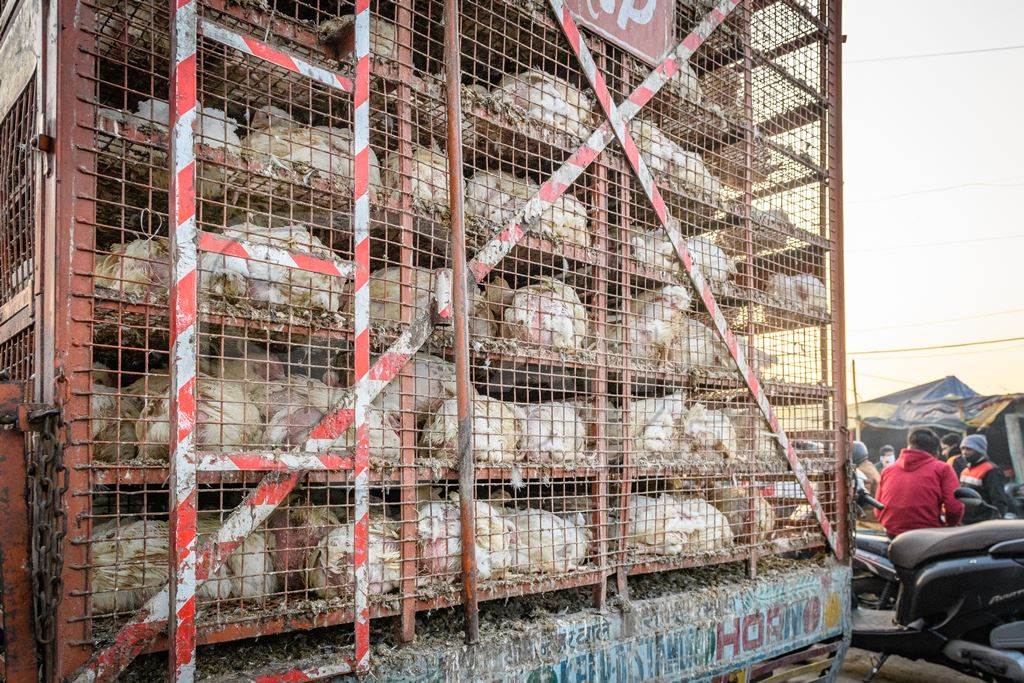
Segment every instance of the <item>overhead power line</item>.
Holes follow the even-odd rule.
[[[878,331],[944,324],[969,320],[973,320],[1011,314],[1024,313],[1024,309],[1012,309],[1010,310],[999,311],[968,316],[961,316],[929,321],[907,323],[866,328],[851,328],[847,332],[867,332]]]
[[[916,347],[911,347],[891,349],[880,349],[868,351],[854,352],[846,352],[850,355],[869,355],[888,354],[958,348],[1013,342],[1024,341],[1024,337],[1015,337],[1001,339],[973,341],[951,344]]]
[[[880,202],[914,196],[967,188],[980,187],[1000,188],[1003,187],[1020,187],[1024,185],[1020,183],[1011,183],[1000,180],[993,181],[981,181],[969,182],[946,186],[916,190],[877,197],[855,200],[850,200],[846,203],[857,204]],[[1016,180],[1020,178],[1008,178],[1007,180]]]
[[[895,251],[899,249],[919,249],[931,247],[945,247],[951,245],[972,245],[981,242],[1001,242],[1007,240],[1019,240],[1024,237],[1024,234],[1000,234],[1000,236],[988,238],[973,238],[969,240],[951,240],[947,242],[924,242],[913,245],[891,245],[883,247],[870,247],[866,249],[847,249],[846,254],[866,254],[874,252],[887,251]]]
[[[909,60],[926,58],[956,56],[963,55],[998,52],[1024,49],[1024,45],[1009,45],[997,47],[966,50],[893,56],[872,58],[853,60],[844,60],[844,64],[872,63]]]

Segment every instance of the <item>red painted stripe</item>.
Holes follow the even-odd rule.
[[[188,554],[187,544],[194,543],[196,536],[196,522],[195,489],[183,500],[178,502],[177,520],[175,526],[175,539],[176,559],[179,566],[184,561]]]
[[[368,147],[358,151],[355,155],[354,165],[355,173],[355,178],[354,197],[357,199],[366,194],[368,188],[369,152]]]
[[[563,11],[561,21],[564,31],[574,51],[578,56],[580,48],[580,35],[577,27],[567,6],[563,5]]]
[[[367,103],[369,98],[369,56],[364,56],[357,61],[356,70],[356,78],[354,90],[354,107],[357,108]]]
[[[305,254],[296,253],[292,253],[291,257],[300,270],[334,276],[341,275],[338,267],[333,263],[324,259]]]
[[[629,162],[634,169],[638,169],[640,160],[639,151],[631,135],[627,132],[622,142],[623,146],[624,152]]]
[[[240,36],[254,56],[299,74],[299,70],[294,60],[287,55],[261,42],[246,36]]]
[[[195,654],[195,614],[196,606],[194,594],[181,608],[178,612],[178,627],[175,633],[176,652],[177,656],[176,667],[180,668],[191,663]]]
[[[366,376],[369,370],[369,358],[368,354],[369,344],[369,329],[358,330],[354,341],[355,351],[355,357],[354,368],[356,381],[358,381]]]
[[[180,10],[181,8],[186,6],[192,2],[194,0],[177,0],[176,5],[176,10]]]
[[[295,669],[290,671],[278,674],[271,674],[253,677],[254,683],[303,683],[314,680],[303,671],[299,669]]]
[[[176,180],[176,219],[178,226],[193,218],[195,214],[195,162],[194,158],[178,172]],[[187,150],[189,154],[193,154],[193,150]]]
[[[353,92],[353,84],[351,80],[335,73],[334,76],[338,83],[341,88],[342,89],[347,92]]]
[[[198,232],[198,248],[203,251],[222,254],[229,256],[233,256],[248,259],[249,255],[245,249],[239,242],[205,231]]]
[[[311,432],[309,438],[312,439],[333,439],[344,433],[352,424],[354,420],[354,410],[349,408],[341,408],[325,416],[321,421]]]
[[[595,71],[593,88],[600,104],[603,110],[610,113],[613,106],[611,99],[610,93],[605,82],[603,74],[599,71]]]
[[[358,14],[369,9],[370,4],[369,0],[357,0],[355,7],[355,13]]]
[[[668,223],[668,215],[666,206],[663,198],[655,186],[652,185],[650,199],[656,214],[663,226]],[[691,266],[687,266],[688,272],[691,268]]]
[[[677,61],[672,57],[668,57],[657,69],[668,78],[672,78],[679,68]]]
[[[643,107],[653,96],[653,92],[651,89],[640,86],[629,95],[628,100],[632,102],[639,107]]]
[[[196,90],[196,55],[194,51],[177,64],[174,75],[175,83],[175,96],[174,100],[175,110],[175,120],[179,119],[188,112],[196,108],[197,99]]]
[[[557,182],[552,178],[545,181],[540,188],[538,194],[542,201],[547,203],[551,203],[558,199],[567,190],[568,185]]]
[[[585,170],[597,157],[599,153],[588,145],[584,144],[569,158],[568,163]]]
[[[703,41],[703,38],[696,32],[692,32],[683,40],[683,44],[690,52],[694,52],[699,48]]]
[[[716,7],[711,11],[711,15],[714,19],[716,23],[721,23],[725,19],[725,15],[720,11]]]
[[[176,302],[174,307],[175,317],[174,333],[176,338],[189,328],[195,324],[197,315],[196,296],[196,271],[192,270],[188,273],[176,284],[174,294]]]
[[[264,479],[253,493],[248,502],[249,506],[264,505],[276,505],[283,501],[288,494],[294,488],[298,475],[294,472],[292,475],[285,477],[278,481],[268,481]]]
[[[338,471],[354,469],[354,460],[347,456],[329,453],[319,454],[319,458],[327,469]]]
[[[370,274],[369,260],[370,246],[370,241],[367,237],[355,245],[354,291],[357,291],[368,285]]]
[[[406,364],[410,357],[410,354],[391,352],[387,352],[379,358],[369,371],[369,379],[376,381],[389,381],[398,375],[402,367]]]
[[[707,309],[709,315],[713,320],[716,316],[717,304],[711,291],[710,287],[705,284],[705,288],[701,294],[701,297]]]
[[[483,282],[492,269],[493,267],[481,261],[475,259],[469,263],[469,268],[473,275],[474,279],[477,283]]]

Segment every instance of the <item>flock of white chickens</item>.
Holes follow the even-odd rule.
[[[332,367],[304,375],[263,345],[239,342],[224,349],[203,349],[198,382],[198,450],[234,451],[255,447],[283,450],[301,448],[312,428],[343,398],[346,376]],[[344,508],[292,505],[279,510],[241,545],[199,593],[201,598],[255,600],[298,588],[322,599],[351,598],[354,528]],[[308,123],[275,106],[248,112],[245,126],[220,109],[202,106],[195,123],[199,144],[290,179],[348,183],[353,176],[353,135],[348,129]],[[566,574],[587,565],[593,529],[582,512],[557,512],[499,497],[477,501],[474,554],[482,580],[525,574]],[[728,461],[777,456],[772,441],[758,432],[753,455],[742,448],[732,414],[689,401],[682,392],[632,401],[627,410],[610,413],[608,435],[623,450],[652,460],[683,463],[697,454]],[[526,463],[572,468],[588,461],[588,409],[574,402],[516,403],[474,392],[474,451],[477,464],[514,467]],[[536,276],[512,286],[501,276],[471,291],[472,336],[499,338],[559,351],[585,349],[592,334],[584,295],[559,278]],[[741,493],[716,491],[705,498],[668,492],[631,495],[627,508],[626,543],[643,554],[666,556],[723,550],[746,532]],[[91,425],[95,462],[167,462],[169,439],[169,379],[152,374],[118,385],[113,372],[98,364],[93,369]],[[691,288],[669,284],[640,294],[609,318],[613,346],[629,343],[635,355],[690,367],[726,368],[728,353],[716,334],[696,317]],[[93,528],[92,610],[99,613],[135,611],[167,578],[168,529],[165,521],[123,517]],[[350,312],[350,289],[331,277],[229,255],[201,253],[201,287],[206,297],[330,313]],[[492,102],[518,111],[523,119],[583,139],[597,122],[591,99],[574,85],[543,71],[533,70],[505,77],[484,95]],[[375,200],[395,203],[408,194],[415,205],[444,209],[448,204],[448,159],[441,148],[414,145],[409,160],[392,153],[381,162],[371,149],[369,181]],[[453,365],[421,352],[411,360],[419,451],[449,458],[456,448],[457,426]],[[459,576],[461,548],[458,496],[421,486],[417,504],[418,582],[451,583]],[[168,239],[156,235],[112,245],[95,264],[95,285],[143,300],[166,297],[170,276]],[[698,153],[684,149],[649,120],[637,119],[630,125],[653,172],[705,200],[717,200],[723,190]],[[540,188],[534,179],[498,170],[477,170],[465,181],[466,215],[497,225],[509,219]],[[218,231],[227,238],[333,259],[341,258],[307,223],[274,216],[263,220],[238,213],[235,220]],[[401,577],[399,524],[379,507],[370,520],[369,573],[371,594],[382,595],[398,590]],[[371,459],[397,465],[401,452],[401,398],[394,383],[374,402],[368,416]],[[545,237],[584,247],[591,245],[587,206],[569,192],[547,209],[532,230]],[[371,321],[401,322],[401,269],[392,266],[370,274]],[[828,303],[823,283],[813,275],[775,275],[768,284],[770,296],[782,301],[824,311]],[[663,230],[633,232],[628,241],[639,264],[675,273],[681,266]],[[724,286],[737,273],[737,262],[710,239],[692,236],[686,244],[713,287]],[[106,127],[167,131],[168,103],[150,98],[130,112],[102,110]],[[197,189],[205,199],[223,198],[226,186],[239,182],[229,165],[204,164]],[[413,267],[414,308],[430,308],[436,273]],[[672,85],[685,99],[701,100],[698,77],[684,65]],[[394,53],[394,27],[379,19],[372,37],[377,55]],[[769,502],[755,496],[755,534],[771,534],[775,515]],[[200,534],[211,534],[220,523],[219,513],[200,513]],[[115,134],[105,151],[118,156],[125,148]],[[147,165],[160,172],[167,164],[156,150]],[[353,446],[353,431],[340,436],[337,447]],[[159,175],[148,182],[167,185]]]

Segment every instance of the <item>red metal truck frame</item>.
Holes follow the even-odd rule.
[[[194,673],[195,637],[194,589],[285,500],[305,472],[355,468],[356,512],[356,654],[354,660],[325,670],[281,672],[259,680],[304,680],[368,668],[368,611],[366,605],[365,572],[368,509],[367,484],[368,448],[365,407],[391,382],[432,333],[435,316],[451,319],[451,297],[438,296],[436,311],[419,312],[384,354],[369,367],[369,290],[368,177],[369,1],[359,0],[356,5],[355,140],[355,261],[352,267],[298,254],[264,252],[257,255],[251,246],[194,231],[194,155],[191,126],[195,105],[195,0],[183,0],[173,7],[172,22],[180,33],[191,37],[191,52],[174,39],[178,71],[172,81],[177,89],[172,115],[173,192],[175,286],[171,297],[174,338],[175,418],[178,423],[172,461],[172,486],[175,492],[172,541],[177,562],[171,572],[176,611],[167,619],[171,588],[157,594],[105,649],[96,653],[75,681],[111,680],[168,625],[173,677],[189,681]],[[355,272],[355,385],[312,431],[302,452],[285,455],[254,453],[192,453],[190,437],[195,418],[195,346],[191,334],[196,321],[196,250],[272,259],[277,264],[344,277]],[[560,0],[548,0],[607,118],[467,264],[477,284],[509,253],[546,208],[559,199],[615,137],[618,141],[729,353],[736,368],[782,450],[830,546],[838,552],[839,539],[815,494],[805,471],[766,396],[761,382],[727,323],[709,286],[671,222],[666,205],[626,126],[739,4],[740,0],[722,0],[617,107],[571,15]],[[197,471],[271,471],[227,519],[212,541],[195,553],[195,478]],[[258,42],[204,21],[204,35],[288,69],[345,90],[347,80]],[[357,436],[354,458],[339,454],[333,445],[354,422]],[[182,367],[179,353],[190,346],[192,365]]]

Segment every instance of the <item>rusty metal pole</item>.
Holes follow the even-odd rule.
[[[836,424],[837,511],[840,560],[844,560],[849,556],[850,526],[849,490],[845,474],[847,462],[846,449],[845,309],[844,290],[843,227],[842,118],[842,43],[841,0],[829,0],[827,20],[827,56],[823,70],[827,72],[827,100],[829,167],[828,192],[831,257],[831,293],[833,298],[832,315],[834,346],[833,371],[835,380],[834,409]]]
[[[36,657],[36,645],[32,614],[33,599],[30,579],[29,550],[31,536],[27,498],[25,432],[0,426],[0,507],[4,512],[4,524],[0,533],[0,599],[4,640],[2,648],[3,660],[2,679],[9,681],[36,680],[38,673]],[[6,418],[3,422],[17,421],[18,407],[24,399],[24,385],[20,382],[0,382],[0,418]]]
[[[745,351],[750,362],[755,363],[756,355],[753,297],[748,295],[756,289],[754,278],[754,239],[751,215],[753,196],[754,131],[752,71],[752,23],[754,10],[751,0],[744,0],[741,18],[743,59],[744,145],[743,210],[744,237],[746,262],[744,270],[744,284],[748,290],[746,331],[747,347]],[[750,554],[747,560],[747,576],[752,579],[757,578],[757,501],[754,479],[747,479],[747,512],[745,524],[750,544]],[[756,448],[758,426],[752,422],[750,426],[751,448]]]
[[[461,536],[462,592],[465,620],[466,642],[472,644],[479,640],[479,620],[477,596],[477,571],[475,553],[475,478],[473,454],[471,384],[469,363],[468,292],[468,273],[466,265],[461,112],[461,50],[458,0],[445,0],[445,56],[448,166],[448,185],[451,220],[450,251],[452,256],[455,359],[456,370],[458,435],[457,455],[459,474]]]

